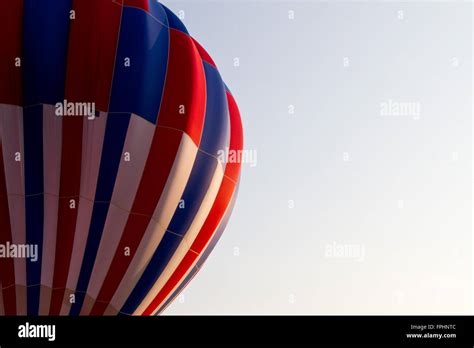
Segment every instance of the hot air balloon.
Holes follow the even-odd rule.
[[[228,161],[220,155],[239,152],[244,144],[240,115],[234,98],[222,80],[215,63],[199,43],[192,38],[179,18],[157,0],[11,0],[0,2],[0,204],[0,315],[152,315],[161,313],[200,269],[224,230],[235,202],[241,166],[239,161]]]

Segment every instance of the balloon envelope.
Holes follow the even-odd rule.
[[[151,315],[161,312],[196,274],[222,234],[235,202],[241,161],[228,161],[242,150],[243,143],[242,127],[238,108],[210,56],[189,34],[181,21],[166,7],[154,0],[12,0],[0,2],[0,42],[3,50],[0,59],[0,257],[0,315]]]

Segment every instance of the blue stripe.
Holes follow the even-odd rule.
[[[179,18],[169,9],[165,6],[166,5],[161,4],[162,8],[165,10],[168,20],[168,24],[171,29],[175,29],[180,31],[189,35],[189,34],[185,26]]]
[[[225,86],[217,69],[206,62],[203,62],[206,76],[207,100],[205,120],[200,147],[202,150],[214,156],[218,156],[218,151],[223,149],[229,145],[230,135],[230,121]]]
[[[165,308],[176,298],[192,279],[197,272],[198,272],[213,250],[223,233],[226,228],[235,205],[238,190],[237,186],[234,193],[227,211],[216,231],[214,235],[206,248],[201,254],[196,264],[191,271],[181,283],[178,287],[169,298],[165,302],[160,308]],[[158,314],[161,312],[159,310]]]
[[[122,151],[128,130],[131,114],[114,114],[108,116],[103,145],[101,161],[95,197],[95,201],[105,202],[109,202],[112,196],[116,178],[122,156]]]
[[[155,0],[148,0],[149,8],[149,13],[155,18],[167,27],[169,26],[169,25],[166,12],[162,5],[162,4]]]
[[[27,315],[38,315],[39,305],[41,276],[44,214],[43,159],[43,107],[35,104],[54,104],[63,99],[66,69],[69,27],[69,12],[71,8],[71,0],[62,1],[46,0],[40,2],[35,0],[25,0],[23,7],[23,50],[22,55],[23,105],[27,106],[36,105],[24,109],[23,121],[24,131],[25,199],[26,243],[38,246],[38,258],[34,263],[29,257],[26,261],[27,273]]]
[[[25,108],[23,112],[24,160],[25,200],[26,243],[37,246],[38,250],[38,259],[34,263],[29,257],[26,261],[27,273],[27,311],[28,315],[37,315],[39,306],[39,285],[41,281],[41,268],[42,264],[41,260],[43,240],[43,220],[44,206],[43,183],[43,139],[42,135],[43,123],[43,105],[36,105],[36,106]]]
[[[136,8],[126,7],[123,10],[121,26],[110,105],[109,112],[126,112],[136,114],[155,124],[158,114],[164,87],[168,57],[169,34],[168,28],[158,22],[145,12]],[[126,65],[129,58],[129,66]]]
[[[71,9],[71,0],[45,0],[41,1],[33,0],[24,0],[23,49],[22,57],[24,105],[32,105],[40,103],[53,104],[63,100],[68,48],[69,22],[70,24],[69,13]]]
[[[122,157],[122,153],[129,125],[130,118],[130,114],[114,114],[108,116],[106,128],[98,180],[90,227],[83,260],[76,290],[76,302],[71,306],[70,315],[79,315],[92,272],[106,219],[108,212],[119,167]]]

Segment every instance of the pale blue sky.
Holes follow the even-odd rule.
[[[227,230],[203,269],[184,292],[184,296],[171,305],[165,314],[472,314],[472,91],[472,2],[389,2],[237,1],[168,0],[162,2],[176,12],[184,11],[184,21],[189,31],[211,54],[238,103],[244,124],[245,148],[258,151],[258,166],[244,165],[238,200]],[[381,105],[413,103],[419,107],[419,113],[381,115]],[[241,66],[233,66],[237,56]],[[294,114],[289,113],[289,105],[294,106]]]

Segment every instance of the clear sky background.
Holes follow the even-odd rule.
[[[189,31],[211,54],[238,103],[243,118],[246,150],[257,151],[257,165],[244,164],[238,200],[227,229],[202,270],[164,314],[473,314],[472,161],[473,36],[472,32],[473,4],[469,2],[393,2],[239,1],[167,0],[162,2],[176,13],[180,12]],[[391,102],[391,106],[409,103],[415,108],[398,116],[394,110],[388,115],[381,110]]]

